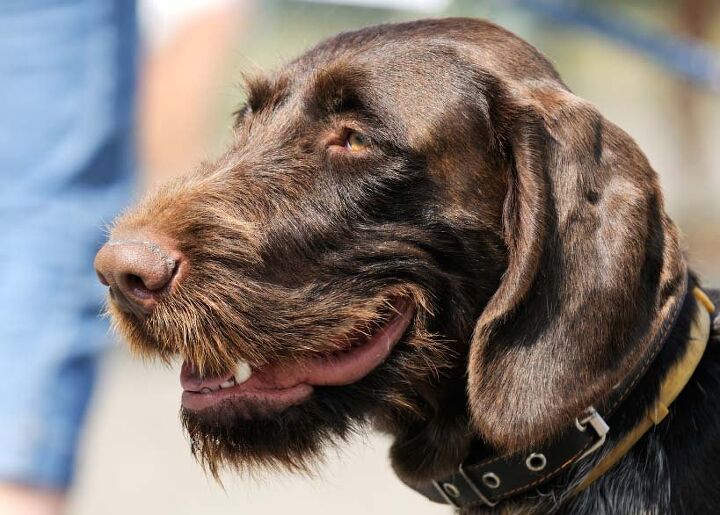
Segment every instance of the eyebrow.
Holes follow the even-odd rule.
[[[343,63],[336,63],[316,73],[312,80],[312,86],[308,91],[308,104],[313,106],[321,114],[336,114],[351,111],[365,110],[369,108],[363,94],[368,80],[366,73],[362,70]]]
[[[263,75],[257,75],[255,76],[247,76],[244,78],[245,82],[245,88],[247,92],[247,98],[246,105],[250,107],[253,112],[259,112],[263,110],[277,106],[287,98],[289,91],[289,82],[286,76],[282,76],[278,77],[273,80]]]

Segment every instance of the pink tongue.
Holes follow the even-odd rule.
[[[414,305],[406,299],[401,299],[395,307],[399,314],[383,327],[376,332],[363,344],[350,350],[332,355],[311,357],[295,363],[272,364],[253,370],[251,377],[236,388],[244,390],[272,390],[290,388],[299,384],[321,385],[346,385],[356,382],[368,374],[386,359],[393,347],[406,331],[414,314]],[[194,374],[190,365],[184,362],[181,377],[181,384],[185,390],[198,391],[206,387],[213,389],[231,378],[232,374],[211,378],[200,378]]]
[[[303,383],[313,385],[345,385],[353,383],[363,378],[383,362],[406,331],[414,315],[414,305],[406,299],[401,299],[395,307],[398,313],[393,319],[375,333],[362,345],[347,351],[328,356],[311,357],[300,362],[291,364],[270,365],[254,371],[250,379],[242,384],[248,388],[267,389],[288,388]]]

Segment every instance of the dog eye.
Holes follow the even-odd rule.
[[[347,135],[345,145],[346,149],[352,151],[360,151],[365,149],[369,147],[370,145],[369,139],[364,135],[358,132],[352,131]]]

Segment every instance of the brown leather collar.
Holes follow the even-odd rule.
[[[617,386],[597,409],[591,406],[576,418],[574,425],[568,428],[562,436],[545,447],[529,454],[514,454],[485,458],[477,462],[467,460],[461,464],[456,472],[420,486],[408,485],[432,501],[449,504],[459,508],[478,506],[492,507],[503,501],[534,489],[594,452],[604,444],[610,428],[605,420],[613,414],[645,374],[648,368],[660,351],[677,319],[683,303],[677,303],[673,313],[665,322],[651,349],[642,361],[634,367],[628,378]],[[651,411],[609,454],[598,463],[572,493],[579,492],[621,459],[629,449],[653,424],[659,423],[667,412],[667,407],[681,391],[697,365],[707,342],[710,329],[709,319],[715,310],[708,298],[699,288],[695,288],[694,293],[699,312],[691,329],[691,339],[702,340],[701,344],[689,345],[686,355],[679,364],[670,371],[663,382],[658,398]],[[664,414],[659,414],[658,409],[666,408]]]

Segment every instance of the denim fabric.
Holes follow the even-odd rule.
[[[103,294],[92,267],[93,258],[104,237],[104,226],[128,200],[134,164],[132,134],[135,80],[136,31],[135,8],[132,0],[1,0],[0,5],[0,393],[0,480],[64,489],[71,480],[78,437],[102,350],[109,342],[107,322],[99,317]]]

